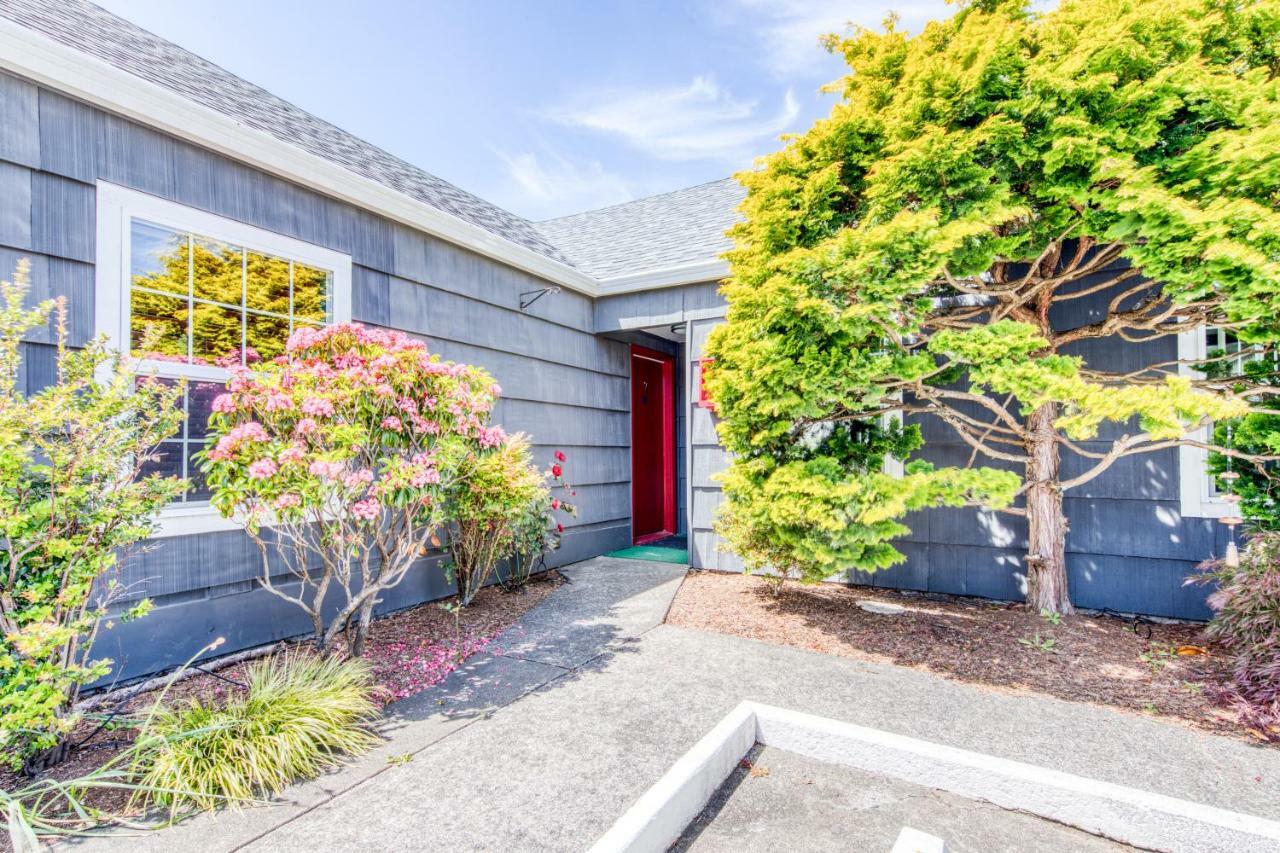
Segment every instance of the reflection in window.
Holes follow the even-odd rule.
[[[297,324],[322,324],[331,321],[332,273],[282,258],[135,219],[131,226],[131,344],[135,355],[167,362],[224,367],[270,359],[282,353],[285,340]]]
[[[193,484],[183,502],[205,501],[210,497],[192,457],[205,443],[211,400],[222,391],[226,367],[264,363],[282,354],[289,334],[299,325],[321,325],[331,321],[333,272],[192,233],[134,219],[130,229],[131,279],[129,297],[130,348],[133,354],[150,362],[151,371],[161,378],[138,380],[174,383],[185,377],[188,381],[181,403],[186,416],[181,433],[162,443],[146,472],[184,476]]]
[[[1264,357],[1263,346],[1242,342],[1233,330],[1214,326],[1207,326],[1203,328],[1205,358],[1213,361],[1213,369],[1218,375],[1233,376],[1246,374],[1245,364],[1257,361]],[[1212,499],[1223,496],[1216,476],[1206,471],[1207,493]],[[1213,435],[1212,427],[1208,434]]]
[[[188,381],[184,393],[178,400],[186,416],[178,433],[160,443],[151,459],[142,469],[143,476],[154,474],[189,478],[191,488],[178,502],[185,503],[207,501],[210,495],[201,472],[192,457],[203,448],[207,438],[209,417],[213,398],[225,390],[222,382]],[[161,377],[140,377],[138,382],[155,382],[170,386],[176,385],[180,379]]]

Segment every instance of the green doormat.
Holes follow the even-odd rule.
[[[605,555],[611,557],[629,559],[646,560],[678,564],[688,564],[688,550],[684,549],[643,545],[629,547]]]

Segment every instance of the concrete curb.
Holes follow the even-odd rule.
[[[592,853],[661,853],[677,840],[746,753],[757,743],[960,795],[1031,814],[1121,842],[1153,850],[1198,853],[1241,853],[1280,850],[1280,822],[1019,762],[747,701],[740,704],[670,768],[591,848]]]

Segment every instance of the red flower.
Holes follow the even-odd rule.
[[[560,462],[566,461],[566,455],[561,451],[557,450],[554,455],[556,459]]]
[[[557,532],[559,533],[563,533],[564,529],[564,527],[562,523],[557,523]]]
[[[554,477],[560,477],[562,474],[562,469],[560,465],[556,464],[551,467],[551,471]]]
[[[551,501],[551,506],[553,510],[558,510],[561,504],[558,498]]]

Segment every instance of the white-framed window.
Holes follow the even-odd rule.
[[[905,476],[905,461],[887,453],[884,460],[882,468],[883,472],[895,478],[900,479]],[[900,409],[882,413],[880,417],[880,424],[883,429],[887,429],[895,423],[900,429],[904,424],[903,414]]]
[[[1234,514],[1238,511],[1238,506],[1223,499],[1217,487],[1216,479],[1207,472],[1208,452],[1200,448],[1183,446],[1179,450],[1181,513],[1183,517],[1216,518]],[[1241,342],[1232,331],[1215,326],[1206,326],[1178,334],[1178,356],[1181,372],[1188,375],[1200,376],[1188,362],[1205,362],[1211,353],[1233,356],[1229,366],[1232,373],[1242,372],[1244,363],[1260,358],[1257,347]],[[1212,439],[1212,428],[1203,427],[1191,434],[1193,438],[1207,442]]]
[[[170,536],[237,528],[236,522],[221,518],[208,504],[209,493],[192,458],[204,445],[211,402],[222,390],[232,365],[251,365],[279,356],[292,329],[350,320],[352,259],[348,255],[112,184],[97,183],[97,247],[95,321],[97,333],[106,335],[111,345],[138,359],[138,374],[187,384],[182,403],[187,418],[178,434],[163,443],[151,470],[189,478],[191,490],[161,514],[159,535]]]

